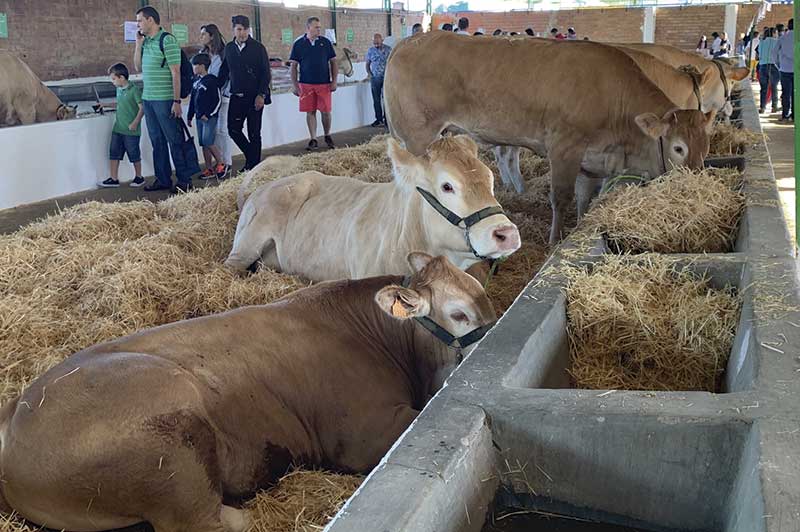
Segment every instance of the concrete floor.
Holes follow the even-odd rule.
[[[139,188],[132,188],[124,185],[118,188],[107,188],[86,191],[0,211],[0,234],[11,233],[23,226],[65,208],[88,201],[102,201],[106,202],[123,201],[133,201],[147,199],[154,201],[165,199],[169,195],[167,191],[146,192]],[[334,141],[338,147],[352,146],[366,142],[374,135],[386,133],[386,128],[363,127],[333,134]],[[305,149],[307,141],[303,141],[267,149],[262,152],[263,157],[275,155],[302,155],[308,153]],[[218,184],[216,180],[203,181],[194,178],[195,187],[214,186]],[[237,171],[243,167],[245,159],[241,156],[234,157],[233,166]],[[327,147],[319,150],[326,151]]]
[[[794,236],[796,227],[794,165],[794,124],[777,123],[780,113],[766,114],[760,115],[761,126],[768,139],[767,144],[774,170],[790,234]],[[754,95],[757,107],[759,104],[759,96],[760,88],[758,82],[753,82],[753,89]],[[768,103],[767,110],[771,109]]]

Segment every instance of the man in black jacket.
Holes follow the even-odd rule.
[[[271,102],[269,88],[271,77],[268,55],[264,46],[249,35],[250,22],[247,16],[237,15],[232,18],[234,40],[228,43],[224,49],[223,64],[220,70],[220,82],[222,86],[229,77],[231,95],[228,116],[228,128],[229,134],[246,158],[245,170],[250,170],[261,161],[261,131],[263,108]],[[243,134],[244,120],[247,120],[247,137]]]

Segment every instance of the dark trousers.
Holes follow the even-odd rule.
[[[380,122],[384,120],[383,108],[382,105],[384,78],[371,77],[371,88],[373,101],[376,120]]]
[[[793,102],[794,104],[793,85],[793,73],[780,72],[781,86],[781,97],[782,117],[787,118],[794,115],[794,109]]]
[[[164,186],[172,186],[172,168],[170,164],[170,154],[174,165],[178,183],[184,185],[191,183],[192,171],[192,164],[186,161],[182,147],[183,137],[178,121],[172,114],[172,100],[156,101],[144,100],[143,107],[146,123],[153,150],[153,162],[156,180]]]
[[[760,98],[760,109],[765,109],[766,106],[768,90],[771,89],[771,100],[773,109],[777,108],[778,96],[777,97],[778,82],[780,74],[777,68],[773,63],[768,65],[760,65],[759,68]]]
[[[231,95],[228,114],[228,132],[230,136],[245,156],[246,160],[245,169],[249,170],[255,167],[261,160],[261,132],[263,109],[256,111],[254,106],[255,102],[255,95],[247,95],[241,96]],[[247,138],[243,133],[245,119],[247,123]]]

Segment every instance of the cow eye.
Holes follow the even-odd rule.
[[[467,316],[462,312],[455,312],[451,314],[451,318],[455,321],[458,322],[467,322],[469,321]]]
[[[684,151],[683,147],[680,146],[676,146],[674,149],[676,153],[677,153],[681,155],[685,152]]]
[[[447,193],[452,193],[455,191],[450,183],[444,183],[442,186],[442,190]]]

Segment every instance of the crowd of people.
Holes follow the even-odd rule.
[[[271,77],[269,56],[264,46],[250,36],[250,21],[246,15],[232,16],[233,40],[227,43],[218,27],[212,23],[202,26],[200,34],[201,51],[190,59],[182,51],[175,37],[161,28],[159,12],[150,5],[136,11],[138,29],[132,65],[142,73],[143,90],[129,81],[130,71],[124,63],[118,63],[109,68],[109,76],[116,89],[116,100],[111,106],[117,109],[109,150],[110,177],[99,185],[106,187],[120,187],[118,176],[120,162],[125,155],[134,166],[135,177],[130,186],[143,186],[146,191],[170,190],[174,192],[186,192],[192,188],[192,176],[199,172],[194,144],[188,140],[191,123],[196,120],[198,140],[202,149],[206,167],[200,175],[201,179],[225,179],[230,175],[232,166],[231,141],[236,144],[245,156],[245,171],[254,168],[261,160],[261,132],[263,108],[271,103],[270,86]],[[338,69],[335,50],[330,40],[323,36],[319,18],[311,17],[306,22],[306,33],[294,41],[290,57],[293,92],[299,99],[299,111],[305,113],[309,133],[308,150],[317,150],[317,112],[321,117],[325,143],[330,150],[336,148],[331,135],[332,93],[337,90]],[[141,175],[140,124],[144,118],[152,146],[155,180],[147,185]],[[382,78],[385,62],[380,67],[380,57],[372,55],[373,79]],[[182,99],[191,94],[187,119],[183,120]],[[173,186],[172,171],[174,165],[177,183]]]
[[[772,27],[764,26],[761,32],[755,30],[748,34],[741,34],[736,51],[738,55],[743,55],[748,66],[751,70],[751,80],[758,79],[760,86],[760,100],[759,111],[762,115],[767,112],[767,103],[771,102],[771,113],[782,113],[779,122],[794,122],[793,70],[794,64],[793,51],[793,18],[786,25],[779,23]],[[731,57],[731,46],[726,32],[712,32],[713,41],[710,45],[705,35],[701,36],[696,51],[709,59]],[[780,86],[780,106],[778,102],[779,84]]]
[[[568,28],[566,34],[560,32],[558,28],[551,28],[549,32],[541,33],[536,32],[532,27],[528,27],[521,33],[514,31],[508,31],[498,28],[492,32],[492,36],[511,36],[524,35],[532,37],[550,38],[560,40],[578,40],[578,36],[576,30],[572,27]],[[440,25],[439,29],[443,31],[448,31],[463,35],[481,36],[485,34],[482,27],[471,33],[470,26],[470,20],[466,17],[460,17],[455,26],[451,23],[444,23]],[[421,24],[415,24],[412,30],[412,35],[423,30]],[[583,37],[584,40],[589,40],[589,37]]]

